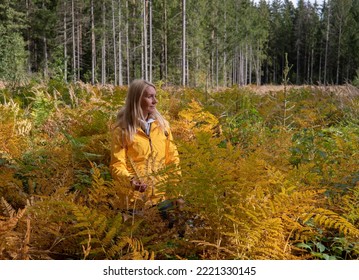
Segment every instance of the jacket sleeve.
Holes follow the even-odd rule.
[[[167,145],[166,150],[166,164],[168,165],[175,164],[178,168],[179,164],[179,156],[177,148],[173,140],[173,136],[171,131],[169,128],[168,132],[169,136],[168,134],[166,144]]]
[[[119,180],[128,177],[129,179],[130,175],[130,174],[127,168],[126,159],[126,155],[127,153],[125,147],[123,147],[123,144],[121,140],[122,139],[121,130],[120,128],[116,128],[111,131],[111,152],[110,171],[113,178]]]

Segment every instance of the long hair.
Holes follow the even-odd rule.
[[[141,100],[148,87],[152,87],[156,90],[155,85],[145,80],[141,79],[137,79],[132,81],[130,85],[128,90],[124,107],[121,108],[117,115],[116,121],[112,129],[119,127],[122,129],[122,141],[124,145],[130,144],[133,140],[134,135],[136,134],[137,130],[142,124],[146,119],[147,116],[144,116],[143,111],[141,107]],[[160,113],[156,109],[154,113],[150,116],[154,119],[157,120],[161,129],[165,132],[168,125],[167,123]]]

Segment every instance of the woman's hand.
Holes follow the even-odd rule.
[[[141,192],[145,192],[145,191],[147,188],[147,184],[144,183],[135,179],[133,179],[132,178],[131,183],[135,190]]]

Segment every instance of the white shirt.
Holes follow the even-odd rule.
[[[144,127],[144,131],[149,137],[150,132],[151,122],[152,124],[155,120],[151,118],[150,118],[146,121],[142,121],[142,123]]]

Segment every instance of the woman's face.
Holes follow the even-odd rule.
[[[148,86],[141,99],[141,106],[143,113],[144,117],[147,118],[149,114],[151,114],[155,112],[157,102],[158,102],[156,98],[156,90],[152,86]]]

